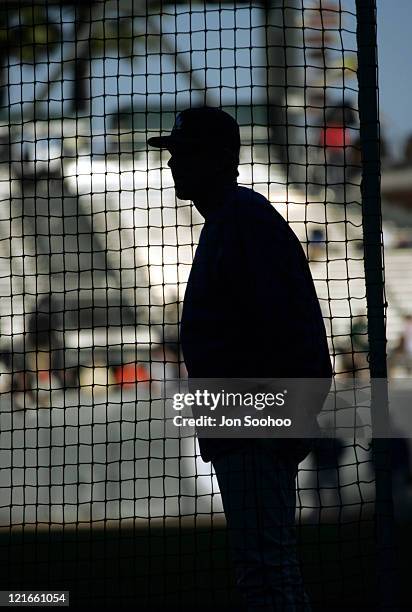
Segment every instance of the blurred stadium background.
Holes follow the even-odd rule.
[[[0,8],[0,226],[1,430],[0,517],[1,545],[8,548],[9,585],[70,586],[76,604],[109,601],[122,591],[149,609],[170,600],[183,606],[205,601],[240,609],[229,583],[220,497],[211,469],[198,458],[196,440],[166,438],[159,389],[162,380],[184,375],[178,329],[184,289],[203,219],[186,202],[176,201],[166,153],[148,150],[146,139],[172,127],[176,111],[200,103],[221,106],[236,117],[241,127],[242,146],[239,182],[264,194],[290,223],[307,252],[325,320],[336,376],[370,377],[363,242],[355,0],[323,0],[186,2],[113,0],[49,1],[5,1]],[[367,598],[372,579],[375,478],[370,443],[346,439],[300,465],[298,517],[308,580],[319,608],[331,609],[341,599]],[[404,164],[392,165],[382,144],[382,170],[389,366],[393,375],[408,376],[412,365],[412,273],[411,156],[407,147]],[[410,481],[402,476],[395,491],[397,513],[404,518],[410,508]],[[92,559],[100,571],[85,570],[86,559]]]

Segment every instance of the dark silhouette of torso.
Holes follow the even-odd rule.
[[[186,289],[181,324],[181,343],[189,378],[331,378],[332,372],[323,318],[306,257],[298,239],[284,219],[264,197],[250,189],[236,186],[226,190],[223,203],[206,216]],[[234,445],[245,444],[245,440],[198,439],[203,459],[208,460]]]

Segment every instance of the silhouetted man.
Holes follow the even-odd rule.
[[[234,378],[331,377],[331,368],[323,320],[307,261],[298,239],[281,216],[265,198],[254,191],[237,185],[240,144],[239,126],[231,116],[217,108],[201,107],[180,112],[170,135],[148,139],[150,145],[166,149],[172,154],[168,164],[171,169],[178,198],[192,201],[205,219],[186,290],[181,325],[181,343],[189,378]],[[198,439],[202,458],[213,463],[222,496],[235,568],[237,586],[248,602],[248,610],[309,611],[310,607],[303,587],[297,555],[294,527],[296,500],[295,480],[298,464],[309,452],[310,446],[305,440],[269,439]]]

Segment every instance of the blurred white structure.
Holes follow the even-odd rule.
[[[63,179],[42,180],[22,191],[18,179],[4,176],[0,182],[0,313],[3,334],[18,337],[24,330],[24,315],[32,308],[36,295],[50,291],[67,299],[79,290],[103,300],[115,299],[136,308],[142,325],[119,325],[119,320],[106,327],[68,331],[65,340],[71,350],[99,345],[148,348],[158,338],[165,315],[172,326],[180,320],[179,310],[203,220],[189,202],[176,201],[166,154],[151,151],[135,160],[96,160],[88,155],[63,159]],[[51,390],[47,408],[12,411],[9,393],[2,393],[0,413],[1,497],[0,524],[94,521],[106,519],[158,519],[185,516],[221,516],[222,509],[217,484],[210,467],[199,458],[195,439],[175,439],[166,434],[161,401],[149,400],[144,389],[135,397],[109,387],[99,394]],[[277,164],[269,164],[247,146],[242,150],[239,183],[252,187],[270,199],[307,247],[308,228],[312,223],[326,229],[328,245],[325,255],[311,265],[329,336],[347,335],[351,314],[365,313],[363,255],[359,248],[362,236],[360,206],[342,206],[328,192],[306,197],[288,188]],[[368,451],[348,445],[340,472],[344,512],[357,512],[373,499],[373,478]],[[299,479],[299,510],[304,518],[316,503],[311,489],[310,459],[302,463]],[[387,252],[387,269],[402,270],[392,288],[404,297],[410,266],[402,265],[407,253]],[[399,327],[394,313],[390,312],[388,331],[391,338]],[[39,227],[45,235],[43,242],[35,237]],[[173,311],[166,311],[165,304],[175,304]]]

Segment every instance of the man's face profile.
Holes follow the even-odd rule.
[[[147,143],[151,146],[167,149],[171,155],[168,164],[171,170],[175,186],[176,196],[180,199],[194,201],[198,209],[199,202],[211,199],[224,189],[237,183],[240,143],[239,126],[235,119],[220,109],[206,106],[205,107],[191,108],[182,111],[177,115],[173,129],[169,135],[149,138]]]
[[[212,159],[206,152],[195,146],[189,145],[178,145],[170,148],[171,157],[167,164],[170,167],[175,185],[176,195],[179,199],[188,200],[194,199],[207,189],[208,183],[213,180],[214,170],[214,164]]]

